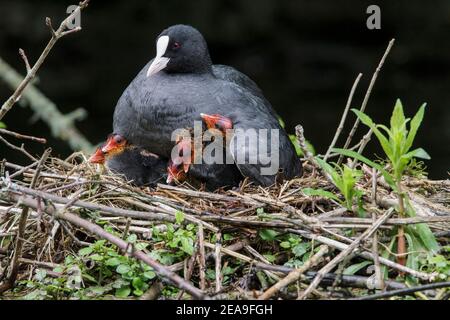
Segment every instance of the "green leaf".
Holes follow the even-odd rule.
[[[397,99],[391,118],[390,122],[392,131],[394,129],[399,129],[403,127],[405,123],[406,120],[404,115],[403,106],[400,100],[401,99]]]
[[[143,275],[146,279],[150,280],[156,277],[156,273],[153,271],[147,271],[143,273]]]
[[[402,158],[403,158],[409,162],[410,159],[414,157],[423,159],[430,160],[431,158],[427,152],[423,149],[421,148],[417,148],[419,149],[416,149],[403,155]]]
[[[125,286],[116,290],[115,295],[120,298],[125,298],[129,296],[131,292],[131,290],[129,286]]]
[[[127,238],[127,242],[131,243],[135,243],[137,240],[137,235],[135,234],[130,234]]]
[[[142,288],[144,285],[145,284],[140,277],[134,277],[132,281],[132,284],[133,288],[138,289],[142,289]]]
[[[116,268],[116,272],[120,274],[124,274],[128,273],[131,269],[130,265],[122,264],[120,265]]]
[[[181,238],[182,250],[185,252],[190,255],[192,255],[194,250],[193,241],[191,238],[187,237],[183,237]]]
[[[337,201],[341,201],[340,200],[336,195],[331,192],[321,189],[304,188],[302,191],[305,195],[310,196],[318,196],[327,198],[332,199]]]
[[[41,282],[46,278],[47,274],[46,270],[41,269],[37,269],[35,274],[34,279],[39,282]]]
[[[0,121],[0,129],[2,129],[6,128],[6,124],[5,123]]]
[[[93,248],[90,246],[88,247],[86,247],[79,250],[78,253],[81,256],[85,256],[91,254],[93,252]]]
[[[414,270],[418,270],[419,268],[418,253],[416,252],[420,250],[420,246],[418,244],[417,246],[417,241],[418,240],[414,239],[414,235],[407,232],[405,235],[406,238],[408,243],[408,247],[407,251],[408,253],[406,266]]]
[[[404,148],[403,153],[408,152],[409,150],[412,146],[417,132],[419,127],[420,127],[422,121],[423,121],[426,104],[425,102],[419,109],[418,111],[411,121],[410,128]]]
[[[289,241],[284,241],[280,243],[280,245],[281,247],[286,249],[291,247],[291,245]]]
[[[370,117],[356,109],[352,109],[352,110],[364,124],[371,128],[377,137],[383,149],[387,156],[391,159],[393,155],[393,151],[388,140],[381,132],[378,128],[373,122],[370,118]]]
[[[356,152],[350,150],[338,148],[333,148],[332,151],[333,152],[337,153],[342,154],[345,156],[351,157],[356,159],[374,168],[375,168],[382,173],[386,181],[391,187],[394,191],[397,191],[397,188],[391,176],[383,167],[376,163],[370,160]]]
[[[355,264],[352,265],[346,268],[343,272],[344,275],[353,275],[365,267],[373,263],[370,261],[363,261],[363,262]]]
[[[121,263],[119,259],[115,257],[111,258],[107,260],[106,260],[105,264],[108,266],[112,266],[113,267],[117,266]]]
[[[394,246],[396,242],[397,237],[392,237],[392,239],[388,247],[388,249],[385,249],[381,256],[386,259],[389,259],[390,261],[391,253],[392,251],[393,253]],[[384,265],[382,265],[381,268],[381,272],[383,276],[383,279],[388,279],[388,267]]]
[[[99,254],[94,254],[89,257],[89,258],[94,261],[101,261],[105,258],[101,255]]]
[[[422,224],[418,224],[414,225],[414,228],[418,234],[422,242],[427,249],[431,251],[435,254],[440,250],[440,246],[436,240],[436,239],[433,233],[427,224],[421,223]]]
[[[178,210],[177,212],[176,210],[175,216],[176,222],[177,224],[181,224],[184,220],[185,216],[184,218],[184,214],[183,212]]]
[[[292,248],[292,252],[296,257],[300,257],[306,253],[309,247],[307,243],[301,243]]]
[[[285,127],[285,123],[283,119],[279,116],[278,115],[278,120],[280,125],[284,130]]]
[[[263,229],[259,231],[259,235],[263,240],[268,241],[274,241],[276,237],[279,233],[279,232],[269,229]]]

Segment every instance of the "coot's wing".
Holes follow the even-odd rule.
[[[231,118],[235,130],[234,135],[230,142],[229,148],[229,152],[242,174],[259,184],[266,186],[273,184],[278,172],[282,171],[284,177],[289,179],[301,174],[301,163],[295,152],[295,150],[286,133],[279,123],[277,118],[268,110],[264,100],[256,96],[250,94],[240,86],[229,83],[226,85],[222,86],[222,91],[214,93],[216,97],[219,98],[229,105],[229,112],[225,115]]]
[[[213,72],[215,76],[219,79],[230,82],[246,90],[254,96],[260,98],[262,104],[267,110],[271,115],[278,119],[278,115],[271,105],[269,101],[265,98],[263,92],[255,82],[248,76],[232,67],[225,65],[218,65],[213,65]]]

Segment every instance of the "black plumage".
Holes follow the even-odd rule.
[[[219,65],[212,66],[206,42],[200,32],[189,26],[177,25],[164,30],[157,39],[157,46],[164,46],[162,39],[169,40],[160,55],[146,65],[126,89],[116,105],[113,127],[114,132],[123,136],[134,145],[138,145],[164,157],[170,157],[174,143],[171,139],[172,132],[177,129],[193,126],[194,120],[201,121],[200,114],[220,114],[232,120],[235,129],[277,129],[279,134],[278,146],[266,145],[270,156],[279,150],[279,166],[285,177],[290,178],[301,175],[301,164],[287,135],[280,125],[275,112],[256,84],[248,77],[231,67]],[[262,141],[258,135],[258,143],[250,143],[238,144],[239,134],[234,135],[229,149],[235,160],[242,159],[243,163],[236,163],[241,174],[259,184],[270,185],[275,182],[276,172],[265,176],[260,170],[268,165],[260,160],[263,151],[259,145]],[[198,165],[196,174],[202,179],[216,179],[207,165]],[[165,64],[161,71],[147,76],[156,67],[160,68],[162,63]],[[233,170],[230,165],[225,165],[225,170]],[[257,162],[252,161],[251,156],[256,156]]]

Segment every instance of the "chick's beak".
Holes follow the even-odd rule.
[[[113,136],[112,136],[108,138],[105,144],[101,149],[101,151],[105,154],[111,153],[116,153],[121,147],[115,140]]]
[[[97,149],[94,154],[90,155],[92,156],[87,160],[91,163],[100,164],[104,164],[105,160],[105,155],[102,151],[101,148],[97,148]]]
[[[200,115],[202,119],[205,123],[208,129],[217,128],[223,131],[226,131],[227,129],[231,129],[233,128],[233,124],[231,120],[231,119],[228,118],[219,114],[212,114],[212,115],[201,113]]]

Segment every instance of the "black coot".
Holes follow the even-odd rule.
[[[191,26],[175,25],[163,31],[156,40],[157,53],[155,58],[147,64],[130,84],[119,100],[114,113],[114,132],[126,137],[131,143],[153,151],[161,156],[170,157],[174,143],[171,139],[172,132],[177,129],[192,126],[194,120],[201,121],[200,114],[220,114],[230,119],[237,131],[230,143],[230,151],[242,175],[259,184],[270,185],[274,183],[277,169],[283,172],[284,177],[291,178],[301,175],[302,170],[300,161],[287,135],[279,124],[276,114],[256,84],[249,78],[230,66],[212,66],[206,42],[200,32]],[[238,133],[239,129],[269,129],[267,135],[258,134],[255,141],[244,139],[245,133]],[[271,165],[276,169],[264,173],[260,170]],[[198,175],[207,175],[208,170],[199,169]],[[279,136],[277,140],[274,133],[270,129],[276,129]],[[263,160],[266,155],[273,156]],[[269,142],[274,138],[274,143]]]

